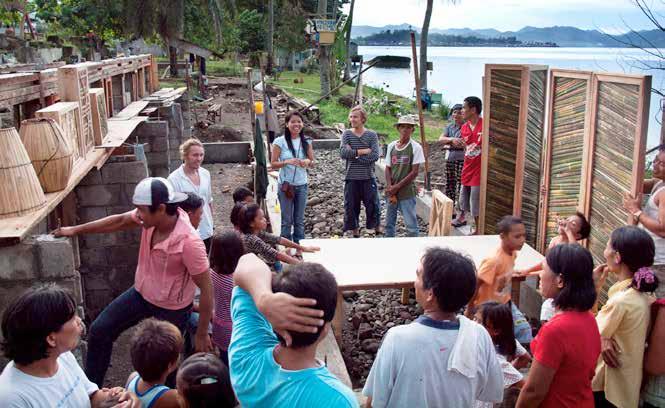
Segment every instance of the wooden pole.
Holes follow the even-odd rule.
[[[418,65],[418,61],[416,47],[415,32],[411,31],[410,35],[411,39],[413,62],[416,91],[416,102],[418,110],[420,132],[422,148],[423,148],[425,158],[424,169],[425,190],[430,191],[431,189],[430,181],[429,160],[428,156],[429,150],[428,144],[426,142],[424,123],[423,111],[421,97],[421,89]]]
[[[362,105],[362,74],[361,70],[363,61],[363,57],[361,55],[360,59],[359,72],[357,79],[357,81],[354,95],[354,99],[352,105],[354,106],[358,105]]]
[[[661,105],[661,109],[662,115],[661,124],[660,145],[661,145],[665,144],[665,99],[661,99],[660,103]]]

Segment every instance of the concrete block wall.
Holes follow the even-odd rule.
[[[157,177],[168,177],[169,173],[169,125],[167,121],[162,118],[159,120],[151,120],[144,122],[136,129],[135,134],[138,142],[144,145],[150,176]]]
[[[184,136],[184,131],[185,127],[181,105],[178,103],[173,103],[159,108],[159,116],[168,123],[168,162],[169,172],[173,171],[183,163],[180,156],[179,147],[186,139]]]
[[[15,298],[29,288],[38,285],[50,283],[55,283],[69,290],[79,304],[83,304],[83,294],[79,272],[75,268],[76,261],[74,245],[71,240],[64,238],[55,238],[50,235],[37,235],[29,238],[16,245],[5,247],[0,247],[0,313],[2,313],[8,304]]]
[[[89,319],[94,319],[101,310],[117,296],[133,285],[140,239],[140,228],[111,234],[92,234],[78,236],[80,263],[80,271],[86,308],[86,313]],[[135,185],[146,176],[144,164],[132,156],[114,156],[99,170],[93,169],[75,189],[78,205],[77,213],[79,223],[89,222],[111,215],[123,213],[135,209],[131,202]]]

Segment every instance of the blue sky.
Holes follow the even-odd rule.
[[[650,29],[654,28],[630,0],[458,0],[456,4],[443,0],[434,0],[434,5],[431,28],[495,28],[502,31],[517,30],[525,26],[544,27],[558,25],[567,25],[587,29],[599,29],[614,33],[628,31],[622,19],[632,27],[638,29]],[[380,26],[405,23],[421,27],[426,4],[425,0],[356,0],[354,15],[354,25],[365,25]],[[654,10],[663,16],[662,20],[665,25],[665,7],[660,0],[644,0],[649,4],[653,4]]]

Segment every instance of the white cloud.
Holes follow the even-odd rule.
[[[517,30],[527,25],[540,27],[558,25],[571,25],[586,29],[597,28],[606,28],[611,32],[625,31],[622,17],[632,26],[639,29],[652,28],[648,21],[630,0],[462,0],[454,4],[444,0],[435,0],[431,28],[496,28],[502,30]],[[426,0],[356,0],[354,16],[354,25],[369,25],[378,26],[407,23],[416,26],[421,26],[425,11]],[[665,11],[662,3],[654,2],[660,12]]]

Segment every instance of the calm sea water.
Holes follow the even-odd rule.
[[[443,95],[444,100],[449,103],[460,103],[467,96],[474,95],[482,98],[482,79],[485,63],[542,64],[552,68],[561,68],[620,73],[644,74],[652,76],[652,88],[665,89],[665,73],[661,71],[645,71],[640,68],[639,61],[651,58],[652,64],[655,60],[640,50],[620,48],[507,48],[485,47],[429,47],[428,52],[428,59],[433,62],[434,70],[428,73],[428,87]],[[413,97],[415,88],[413,74],[410,69],[391,69],[373,68],[363,74],[365,83],[402,96]],[[647,146],[658,145],[660,132],[660,98],[652,93]],[[411,47],[360,46],[358,53],[363,55],[366,61],[379,55],[412,56]]]

